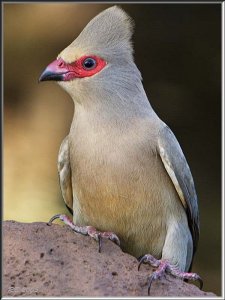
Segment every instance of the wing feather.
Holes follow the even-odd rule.
[[[60,184],[61,189],[63,198],[66,205],[69,211],[73,214],[73,195],[72,190],[71,173],[70,160],[69,156],[69,152],[68,135],[63,141],[60,147],[58,158],[58,169]]]
[[[165,125],[161,130],[159,134],[158,143],[158,151],[159,153],[165,168],[173,183],[175,188],[186,211],[190,230],[193,238],[194,254],[196,250],[199,237],[199,220],[198,201],[193,179],[190,169],[180,146],[176,138],[173,133],[168,126]]]

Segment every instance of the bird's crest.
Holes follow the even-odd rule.
[[[78,55],[89,54],[94,54],[102,56],[106,59],[115,57],[132,57],[133,48],[132,46],[131,39],[133,31],[133,21],[127,14],[124,10],[117,6],[113,6],[103,11],[91,20],[86,26],[80,34],[59,56],[63,58],[66,62],[70,63],[76,59]]]

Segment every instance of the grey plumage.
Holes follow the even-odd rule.
[[[63,141],[59,155],[59,170],[62,192],[65,202],[73,211],[73,221],[79,225],[91,225],[103,231],[114,231],[120,238],[122,248],[137,257],[149,252],[157,258],[167,259],[182,270],[189,270],[197,245],[199,233],[199,222],[197,198],[191,173],[179,144],[170,129],[161,121],[152,108],[148,100],[141,82],[141,75],[133,60],[133,51],[131,39],[133,26],[130,19],[124,11],[117,7],[111,7],[100,14],[91,21],[74,42],[59,54],[58,58],[62,59],[67,63],[71,63],[83,55],[98,55],[106,60],[107,66],[94,76],[59,82],[62,87],[70,94],[75,104],[75,112],[70,131],[67,138]]]
[[[72,190],[71,173],[70,162],[69,151],[68,138],[66,137],[63,141],[60,148],[58,158],[58,169],[60,184],[62,195],[66,205],[71,213],[72,213],[73,209],[73,197]]]
[[[172,171],[167,170],[180,197],[182,203],[186,211],[188,217],[189,227],[191,231],[194,245],[194,253],[196,250],[199,238],[199,221],[198,204],[196,192],[191,172],[189,167],[178,142],[172,131],[171,131],[167,125],[159,134],[159,138],[158,142],[159,146],[159,152],[166,169],[168,168]]]

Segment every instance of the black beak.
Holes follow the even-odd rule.
[[[41,75],[39,79],[39,82],[44,81],[51,81],[49,80],[56,81],[62,81],[63,79],[63,74],[65,73],[59,74],[55,73],[50,71],[46,69]]]

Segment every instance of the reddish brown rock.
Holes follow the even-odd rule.
[[[21,296],[25,297],[34,296],[69,296],[73,297],[86,296],[92,297],[117,296],[147,296],[147,277],[151,273],[151,269],[148,265],[143,265],[140,271],[137,270],[138,263],[136,259],[130,255],[122,252],[120,248],[110,241],[107,240],[103,242],[102,253],[98,253],[98,245],[93,239],[75,233],[67,227],[54,224],[50,227],[43,223],[20,223],[12,221],[5,221],[3,224],[3,296]],[[170,276],[152,284],[151,292],[151,296],[163,296],[216,297],[214,293],[208,293],[199,290],[199,288],[192,284],[188,284]]]

